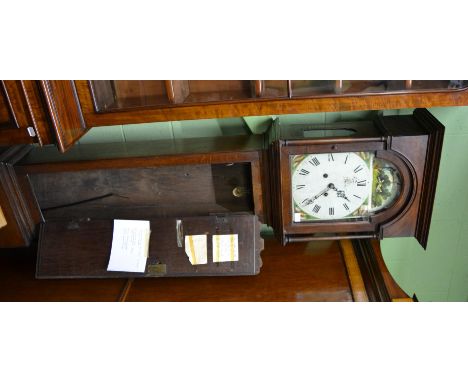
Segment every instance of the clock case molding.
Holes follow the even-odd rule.
[[[272,226],[278,239],[283,243],[314,240],[351,239],[401,237],[414,236],[425,249],[427,244],[438,173],[444,131],[444,127],[427,109],[416,109],[412,115],[398,116],[380,116],[373,121],[345,122],[326,125],[291,125],[286,129],[277,118],[265,136],[268,159],[268,168],[265,174],[269,188],[269,200],[264,204],[270,207],[266,212],[267,223]],[[402,179],[402,188],[399,196],[389,208],[363,221],[344,220],[293,223],[291,200],[291,182],[290,155],[317,153],[360,152],[358,151],[374,151],[377,157],[392,162],[400,172]],[[310,138],[305,138],[305,131],[323,131],[326,136]],[[344,136],[331,136],[335,132],[343,131],[355,134]]]

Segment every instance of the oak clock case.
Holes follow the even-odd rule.
[[[169,141],[155,141],[115,143],[76,146],[63,155],[53,147],[24,147],[24,152],[9,151],[3,155],[14,176],[14,181],[21,185],[22,204],[29,206],[28,210],[34,212],[31,224],[39,227],[36,278],[160,277],[236,275],[252,275],[260,272],[263,240],[260,236],[260,222],[263,218],[263,210],[261,169],[263,140],[261,136],[246,136],[223,138],[198,138]],[[113,219],[150,220],[151,233],[146,271],[141,274],[108,272],[107,267],[112,239]],[[207,235],[207,253],[211,255],[213,235],[238,235],[239,260],[218,264],[210,256],[207,264],[192,265],[185,251],[184,235]],[[24,244],[31,244],[31,239]]]
[[[282,126],[279,119],[275,120],[268,134],[269,173],[271,202],[271,208],[267,216],[277,235],[284,245],[288,242],[343,238],[374,238],[415,236],[423,247],[426,247],[441,151],[444,127],[425,109],[416,109],[412,115],[379,117],[372,121],[338,123],[329,125],[296,125]]]

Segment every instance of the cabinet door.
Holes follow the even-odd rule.
[[[37,85],[34,81],[29,81],[5,80],[0,82],[0,145],[10,145],[28,143],[48,144],[53,142],[52,137],[50,135],[47,117],[41,101],[41,97]]]
[[[51,124],[55,135],[57,145],[60,151],[64,152],[69,148],[80,138],[86,133],[88,129],[83,116],[75,85],[73,81],[43,80],[40,84],[51,120]]]
[[[218,118],[258,114],[257,111],[243,111],[233,104],[243,103],[247,108],[256,100],[262,98],[262,82],[258,80],[92,80],[88,81],[80,80],[74,81],[86,123],[92,126],[103,126],[108,125],[180,120]],[[270,91],[264,94],[272,94]]]

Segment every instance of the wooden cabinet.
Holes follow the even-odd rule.
[[[445,106],[468,105],[468,81],[437,81],[388,80],[368,81],[340,80],[119,80],[78,80],[74,81],[42,80],[38,81],[2,81],[0,92],[0,145],[10,145],[22,143],[56,144],[60,151],[65,152],[92,127],[152,122],[250,116],[358,110],[371,110]]]
[[[103,81],[81,81],[68,82],[62,86],[75,87],[86,126],[99,126],[164,121],[268,115],[357,110],[370,110],[462,105],[468,105],[468,81],[440,81],[384,80],[374,81],[330,80],[239,80],[222,81],[180,80],[127,81],[123,80]]]

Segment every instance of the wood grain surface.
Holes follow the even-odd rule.
[[[135,280],[126,301],[353,301],[347,278],[346,271],[337,242],[303,243],[291,244],[285,247],[281,246],[276,240],[265,240],[265,249],[262,253],[263,266],[259,275],[243,277],[196,278],[140,279]]]
[[[19,250],[0,250],[0,301],[116,301],[125,296],[127,301],[353,301],[345,268],[337,242],[296,243],[284,247],[272,239],[267,239],[263,254],[263,266],[259,275],[251,276],[135,279],[128,288],[127,279],[95,279],[39,280],[34,278],[35,266],[35,248]]]

